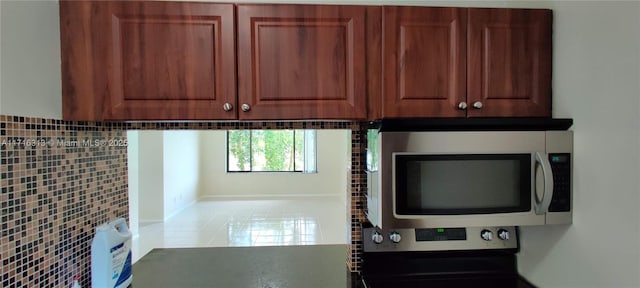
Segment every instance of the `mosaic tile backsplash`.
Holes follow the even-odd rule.
[[[126,139],[126,132],[109,126],[25,117],[0,116],[0,174],[1,178],[0,209],[1,221],[0,252],[2,264],[1,287],[69,287],[74,276],[81,277],[84,287],[90,287],[90,245],[96,226],[118,217],[128,217],[126,145],[122,145]]]
[[[354,271],[360,271],[362,244],[360,225],[366,218],[363,211],[365,205],[366,177],[364,170],[366,135],[358,122],[322,121],[300,122],[158,122],[127,123],[97,122],[74,122],[58,120],[0,115],[0,188],[0,256],[2,267],[0,282],[3,287],[69,287],[74,276],[80,276],[82,287],[90,287],[90,246],[96,226],[120,217],[128,218],[127,163],[126,130],[134,129],[155,130],[184,129],[204,130],[213,129],[352,129],[352,160],[348,203],[350,207],[346,216],[351,222],[349,236],[351,240],[346,256],[347,265]]]

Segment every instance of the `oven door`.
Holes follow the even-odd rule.
[[[365,288],[415,288],[434,287],[438,288],[463,287],[510,288],[531,288],[535,287],[518,274],[515,254],[506,252],[488,252],[475,250],[476,251],[452,252],[439,252],[435,253],[427,252],[366,253],[363,255],[362,278]]]

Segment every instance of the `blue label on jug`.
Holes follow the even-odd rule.
[[[114,252],[123,247],[124,247],[124,242],[120,244],[115,246],[110,249],[110,253],[114,253]]]
[[[112,264],[112,274],[111,278],[115,283],[113,287],[118,287],[122,284],[126,282],[131,277],[132,273],[132,254],[129,248],[128,242],[123,242],[115,246],[110,249]]]
[[[132,255],[130,251],[127,256],[126,260],[122,268],[119,279],[117,281],[115,287],[117,287],[125,282],[131,277],[132,273],[132,264],[131,266],[132,260]]]

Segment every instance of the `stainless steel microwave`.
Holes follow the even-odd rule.
[[[368,136],[367,165],[368,180],[366,213],[370,223],[382,229],[537,225],[553,224],[567,224],[572,222],[572,160],[573,136],[572,131],[484,131],[462,132],[379,132],[372,129]]]

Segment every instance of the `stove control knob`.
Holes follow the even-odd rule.
[[[372,235],[371,238],[373,242],[377,244],[381,244],[383,242],[384,238],[379,232],[375,231]]]
[[[389,238],[393,243],[398,243],[400,242],[402,238],[400,234],[399,233],[394,231],[390,233]]]
[[[493,238],[493,233],[490,231],[485,229],[481,231],[481,238],[486,241],[491,241]]]
[[[504,229],[499,229],[497,233],[498,233],[498,235],[499,239],[504,240],[506,240],[505,241],[510,239],[510,236],[508,231]]]

